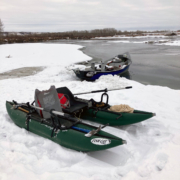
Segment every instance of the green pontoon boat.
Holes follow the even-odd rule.
[[[101,126],[97,127],[84,123],[78,119],[66,114],[61,111],[61,106],[59,102],[59,99],[57,95],[56,89],[53,90],[56,92],[51,93],[51,91],[37,91],[35,95],[36,106],[28,103],[24,104],[20,104],[14,101],[12,102],[6,101],[6,108],[8,113],[10,117],[16,125],[38,135],[51,140],[67,148],[83,152],[104,150],[110,148],[118,146],[126,143],[126,141],[120,138],[100,130],[106,126]]]
[[[137,123],[143,121],[152,117],[155,116],[155,113],[137,110],[136,111],[135,109],[133,113],[121,112],[115,112],[107,110],[111,107],[108,103],[108,101],[109,97],[107,93],[108,89],[95,91],[84,93],[72,94],[72,92],[66,87],[56,88],[58,94],[65,95],[67,99],[69,106],[64,107],[63,110],[66,113],[70,114],[75,117],[77,117],[99,123],[103,124],[107,124],[107,123],[111,126],[116,126],[127,125]],[[101,101],[100,102],[96,102],[96,101],[92,99],[88,100],[79,98],[74,96],[74,95],[78,95],[92,93],[96,93],[99,92],[104,92],[101,97]],[[106,101],[104,104],[103,99],[105,97],[106,97]],[[121,88],[124,89],[128,89],[133,87],[127,87],[125,88]],[[114,89],[117,90],[119,89]]]

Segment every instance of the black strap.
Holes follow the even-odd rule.
[[[35,101],[35,100],[30,104],[33,105],[34,105]]]
[[[96,116],[99,110],[99,108],[95,108],[92,112],[93,116],[93,118],[96,118]]]
[[[18,103],[17,102],[13,100],[13,102],[16,106]]]
[[[29,131],[29,121],[31,118],[31,114],[29,112],[26,117],[26,122],[25,123],[27,127],[27,131]]]
[[[60,121],[57,115],[53,113],[54,109],[51,109],[50,112],[53,122],[56,127],[60,129],[61,125]]]
[[[27,106],[29,110],[29,114],[31,114],[36,111],[36,109],[32,107],[31,106],[29,102],[27,102],[26,105]]]
[[[55,129],[57,130],[55,126],[54,126],[52,131],[51,133],[51,137],[52,139]]]
[[[120,114],[119,112],[120,115],[117,117],[115,118],[118,119],[122,117],[122,116],[121,112]]]
[[[57,115],[56,115],[51,111],[54,111],[54,109],[51,109],[50,111],[51,117],[53,128],[52,132],[51,133],[51,139],[53,136],[55,131],[58,131],[56,130],[61,129],[61,126],[59,118],[58,119]]]

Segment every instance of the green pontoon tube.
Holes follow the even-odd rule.
[[[47,91],[42,91],[44,94],[40,93],[38,103],[41,103],[41,106],[37,106],[32,104],[26,103],[20,104],[15,101],[10,102],[6,100],[6,108],[9,115],[13,122],[18,126],[43,137],[51,140],[67,148],[75,150],[84,152],[95,151],[103,150],[118,146],[126,143],[126,141],[122,139],[111,134],[107,133],[101,130],[106,126],[101,126],[97,127],[84,123],[79,119],[73,117],[60,111],[57,107],[61,107],[60,102],[58,106],[59,99],[57,95],[56,89],[54,87],[55,93],[51,94],[51,92]],[[42,103],[45,102],[45,104]]]
[[[107,124],[107,123],[111,126],[116,126],[127,125],[137,123],[143,121],[152,117],[155,116],[155,113],[137,110],[136,111],[135,109],[133,113],[121,112],[115,112],[107,110],[111,107],[108,103],[109,95],[108,97],[107,91],[113,91],[111,90],[107,90],[107,89],[88,92],[82,93],[72,94],[70,90],[66,87],[62,87],[56,89],[58,93],[63,94],[66,96],[69,101],[70,106],[66,108],[63,109],[63,111],[74,116],[78,117],[82,119],[88,120],[99,123],[103,124]],[[75,95],[87,94],[92,93],[97,93],[99,92],[103,92],[100,102],[97,102],[92,99],[88,100],[75,97]],[[114,90],[127,89],[132,88],[131,86],[129,87],[122,88],[116,89],[112,89]],[[104,104],[103,99],[105,97],[106,97],[106,101]]]

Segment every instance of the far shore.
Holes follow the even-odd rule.
[[[167,31],[154,31],[150,32],[144,31],[134,31],[136,32],[128,31],[124,31],[124,32],[113,30],[114,31],[108,30],[110,31],[105,32],[102,30],[92,30],[92,32],[86,31],[75,31],[69,32],[49,33],[43,33],[23,32],[5,32],[1,33],[3,34],[0,38],[0,44],[22,43],[29,43],[46,42],[54,40],[98,40],[111,39],[113,40],[121,38],[134,38],[141,36],[143,37],[150,36],[175,36],[180,35],[180,30],[171,32]]]

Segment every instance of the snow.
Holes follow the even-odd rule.
[[[117,36],[116,34],[116,36],[102,37],[96,37],[93,39],[127,39],[132,38],[136,39],[147,38],[164,38],[167,36],[161,35],[152,35],[138,36],[129,36],[121,35],[123,36],[119,35]]]
[[[171,37],[170,37],[163,35],[147,35],[143,36],[127,36],[129,37],[125,36],[114,36],[110,37],[112,36],[106,37],[97,37],[93,39],[110,40],[108,41],[106,42],[108,43],[150,43],[156,45],[163,45],[176,46],[180,46],[180,40],[176,39],[178,40],[172,40]],[[178,35],[174,37],[179,37],[180,35]],[[148,39],[149,40],[144,40],[144,39]],[[131,40],[128,40],[129,39]]]
[[[61,179],[66,180],[72,179],[77,180],[81,179],[86,180],[139,180],[143,179],[150,180],[167,180],[171,179],[176,180],[180,179],[180,106],[180,90],[174,90],[167,87],[144,85],[137,82],[116,76],[103,76],[94,82],[80,81],[66,66],[77,61],[85,60],[89,60],[90,58],[77,49],[82,47],[76,45],[52,44],[38,44],[23,44],[1,45],[0,48],[1,52],[0,55],[1,63],[0,72],[8,71],[16,68],[34,66],[48,66],[41,72],[31,76],[12,79],[0,80],[0,87],[1,89],[0,100],[0,179],[39,180]],[[5,100],[15,100],[19,102],[33,102],[34,90],[37,88],[41,90],[49,89],[50,85],[54,85],[57,87],[66,86],[74,93],[83,92],[107,88],[109,89],[128,86],[133,86],[132,89],[113,91],[108,92],[110,98],[109,103],[113,105],[118,104],[127,104],[133,108],[156,113],[156,116],[143,122],[132,125],[117,127],[107,127],[103,130],[122,138],[127,141],[127,145],[119,146],[108,150],[96,152],[84,153],[65,148],[51,141],[29,132],[16,126],[9,117],[6,111],[5,104]],[[81,95],[82,98],[100,100],[100,93]],[[4,58],[10,54],[12,58]]]
[[[162,43],[157,44],[159,45],[163,45],[176,46],[180,46],[180,40],[175,40],[177,41],[173,41]]]
[[[130,41],[124,40],[116,41],[118,40],[114,41],[107,41],[107,43],[130,43]]]
[[[69,45],[55,44],[51,44],[51,48],[49,48],[49,44],[34,43],[34,44],[27,43],[22,46],[22,44],[18,44],[4,45],[0,46],[0,65],[1,63],[0,69],[0,73],[3,72],[13,69],[25,67],[42,66],[63,66],[68,64],[66,63],[68,63],[86,60],[90,60],[91,58],[79,51],[76,50],[83,47],[78,45],[71,46],[69,50]],[[10,54],[10,58],[6,58],[9,56]]]
[[[87,68],[90,68],[92,66],[88,66],[79,64],[72,64],[68,66],[68,68],[73,70],[74,69],[78,69],[83,71],[84,70]]]
[[[170,41],[169,39],[168,41],[166,40],[150,41],[130,41],[122,40],[118,41],[120,40],[117,40],[113,41],[107,41],[107,43],[150,43],[156,45],[163,45],[176,46],[180,46],[180,40]]]

